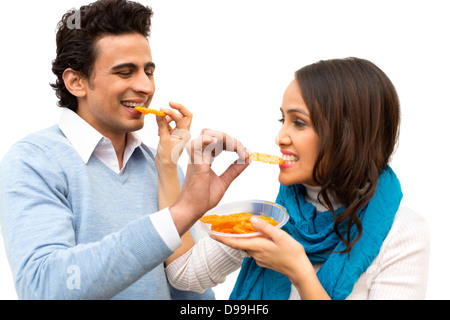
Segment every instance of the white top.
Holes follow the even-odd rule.
[[[127,144],[124,153],[122,170],[120,169],[118,159],[114,148],[110,139],[105,137],[77,114],[68,108],[63,108],[60,119],[58,124],[60,129],[86,164],[93,154],[109,168],[119,175],[123,174],[129,159],[136,148],[142,145],[148,150],[137,134],[133,132],[127,133]],[[148,216],[158,233],[170,249],[174,252],[181,244],[181,239],[175,226],[168,208],[164,209]]]
[[[379,253],[367,270],[363,273],[355,284],[351,293],[347,298],[348,300],[355,299],[424,299],[426,293],[428,276],[430,243],[430,237],[427,223],[421,216],[409,209],[400,207],[396,215],[392,226],[380,249]],[[166,274],[169,282],[177,289],[202,292],[207,288],[215,286],[225,281],[226,276],[240,267],[243,259],[239,251],[228,247],[210,238],[202,238],[193,248],[166,267]],[[318,202],[317,198],[318,188],[307,187],[306,200],[313,203],[321,212],[325,210]],[[296,288],[292,285],[289,299],[301,299]],[[322,264],[318,264],[314,266],[317,272]]]

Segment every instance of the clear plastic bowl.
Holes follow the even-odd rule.
[[[246,200],[242,201],[234,202],[218,206],[207,212],[204,216],[209,215],[224,215],[236,213],[247,212],[251,213],[256,216],[260,216],[264,215],[272,218],[278,222],[277,228],[280,228],[286,224],[289,219],[289,215],[284,207],[272,202],[260,200]],[[239,234],[223,233],[211,230],[211,224],[208,224],[198,221],[201,228],[209,234],[221,236],[242,238],[257,236],[263,234],[260,232],[249,233],[243,234]]]

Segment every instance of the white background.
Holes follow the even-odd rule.
[[[428,299],[449,299],[448,231],[450,222],[448,152],[450,105],[449,98],[450,50],[448,45],[450,26],[448,1],[429,0],[325,1],[249,0],[205,1],[141,0],[155,10],[150,43],[155,64],[157,92],[153,101],[154,108],[165,107],[170,100],[183,103],[194,113],[193,136],[197,136],[204,127],[225,131],[241,140],[245,146],[254,151],[278,154],[275,138],[279,128],[280,106],[283,93],[298,68],[321,59],[355,56],[371,60],[386,72],[398,90],[402,107],[402,123],[400,145],[393,159],[392,166],[401,180],[404,193],[403,205],[421,213],[429,223],[432,244]],[[1,58],[0,159],[13,143],[23,136],[57,122],[60,113],[55,95],[49,84],[55,80],[50,64],[55,55],[55,26],[66,10],[83,5],[87,1],[63,0],[27,1],[12,1],[8,7],[2,7],[0,20]],[[231,187],[222,202],[249,199],[275,200],[278,188],[278,167],[254,162]],[[0,299],[16,299],[11,274],[0,239]],[[150,115],[140,135],[149,145],[158,145],[154,120]],[[217,298],[226,300],[236,278],[236,272],[215,290]],[[220,172],[235,157],[227,156],[217,160],[213,168]],[[184,169],[186,160],[183,156],[181,163]]]

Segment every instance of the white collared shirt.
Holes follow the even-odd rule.
[[[114,148],[111,142],[111,140],[105,137],[74,112],[67,108],[63,108],[59,124],[59,127],[81,157],[86,165],[92,154],[93,154],[109,168],[118,174],[123,174],[127,162],[131,156],[134,150],[142,144],[141,140],[137,134],[133,132],[127,133],[127,144],[124,153],[122,170],[119,166],[119,162]]]
[[[135,149],[141,145],[144,145],[138,135],[133,132],[128,133],[127,138],[127,144],[124,153],[122,170],[119,168],[119,164],[115,150],[110,139],[106,138],[77,114],[68,108],[63,108],[59,123],[59,127],[63,133],[83,160],[86,165],[93,154],[108,167],[118,174],[123,174],[127,163]],[[151,221],[157,231],[168,247],[173,251],[181,245],[181,239],[173,221],[169,210],[166,208],[158,212],[149,215]]]

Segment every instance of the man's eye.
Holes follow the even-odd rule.
[[[123,77],[127,77],[131,75],[131,72],[127,71],[120,71],[122,72],[117,72],[116,74]]]

